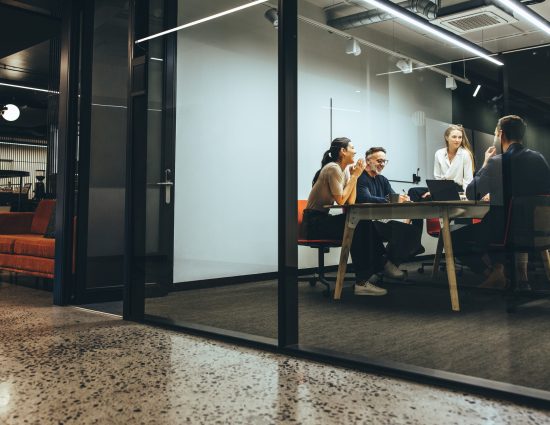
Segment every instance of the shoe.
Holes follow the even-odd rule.
[[[399,279],[403,280],[406,278],[407,274],[406,272],[397,268],[391,261],[387,261],[385,265],[384,266],[384,274],[389,277],[395,279]]]
[[[377,286],[368,281],[356,283],[354,289],[354,294],[361,296],[382,296],[387,294],[387,290],[383,288]]]
[[[522,292],[527,292],[532,291],[532,288],[528,282],[529,281],[518,281],[516,285],[516,290]]]
[[[421,245],[420,246],[415,252],[410,255],[411,260],[412,259],[417,256],[423,254],[425,252],[425,248]]]
[[[501,264],[496,264],[491,271],[484,282],[479,286],[480,288],[503,289],[507,288],[507,282],[506,277],[504,273],[504,266]]]

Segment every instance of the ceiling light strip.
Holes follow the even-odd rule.
[[[360,0],[372,5],[390,14],[395,17],[403,20],[423,30],[444,40],[469,52],[497,65],[502,66],[503,63],[491,57],[489,52],[484,51],[476,46],[476,45],[458,37],[447,31],[434,26],[411,12],[398,6],[387,0]]]
[[[516,1],[510,0],[494,0],[498,3],[510,9],[514,12],[514,15],[519,15],[538,28],[550,35],[550,23],[536,13],[532,11],[529,7]]]
[[[477,86],[473,94],[473,97],[476,97],[481,87],[481,85],[477,85]]]
[[[269,0],[258,0],[227,10],[210,16],[173,28],[135,41],[135,45],[143,42],[149,40],[174,32],[200,24],[235,12],[267,2]]]
[[[59,94],[59,92],[45,89],[38,88],[27,86],[18,85],[0,82],[0,86],[4,86],[8,87],[17,88],[35,91],[50,93],[55,94]]]
[[[12,145],[29,147],[42,148],[47,148],[48,146],[41,145],[28,143],[16,143],[12,142],[0,141],[0,144],[5,145]]]

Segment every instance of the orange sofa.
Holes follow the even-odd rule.
[[[0,269],[22,274],[46,278],[53,278],[55,261],[55,239],[44,237],[51,217],[55,209],[55,200],[42,200],[34,213],[22,212],[14,212],[0,213]]]

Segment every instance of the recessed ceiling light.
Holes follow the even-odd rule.
[[[0,115],[7,121],[11,121],[9,122],[15,121],[19,118],[20,114],[20,110],[19,109],[16,105],[11,104],[7,104],[5,105],[0,107]]]

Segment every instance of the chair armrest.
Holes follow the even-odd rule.
[[[21,234],[30,233],[31,225],[33,219],[34,213],[30,212],[6,212],[4,213],[0,213],[0,234]]]

